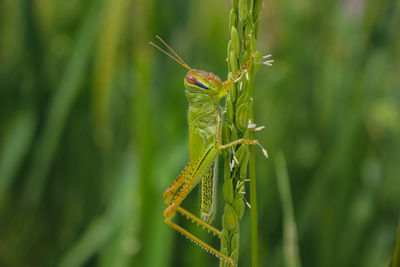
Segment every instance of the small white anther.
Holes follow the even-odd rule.
[[[230,170],[233,171],[234,163],[233,159],[232,162],[228,165],[230,166]]]
[[[267,151],[262,145],[258,143],[258,144],[262,150],[263,153],[266,158],[269,158]]]
[[[249,204],[246,200],[245,202],[246,204],[249,208],[250,210],[251,208],[250,202]]]
[[[233,155],[233,160],[237,163],[235,164],[239,165],[239,162],[235,155]]]
[[[262,62],[259,64],[269,65],[267,66],[272,66],[272,62],[273,64],[274,60],[269,60],[267,61]]]
[[[243,82],[241,82],[239,86],[239,91],[241,91],[243,86]]]
[[[270,66],[272,66],[272,62],[274,62],[274,60],[271,60],[273,59],[263,61],[263,60],[268,58],[271,57],[271,54],[266,54],[268,55],[263,56],[261,60],[256,63],[257,64],[262,64]]]
[[[249,76],[247,70],[246,73],[246,79],[249,80]]]
[[[256,124],[254,124],[249,121],[248,128],[251,129],[255,129],[256,128]]]
[[[269,157],[266,149],[263,149],[263,153],[267,159]]]
[[[256,131],[260,131],[264,129],[266,127],[264,126],[258,126],[260,127],[256,127],[255,130]]]

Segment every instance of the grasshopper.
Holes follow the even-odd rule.
[[[220,99],[227,95],[228,90],[241,76],[249,67],[256,53],[252,54],[244,65],[229,80],[222,82],[218,76],[210,72],[203,71],[190,68],[168,44],[158,36],[156,36],[168,49],[173,55],[167,52],[152,42],[150,44],[168,56],[182,66],[188,70],[184,80],[185,91],[189,104],[188,114],[189,134],[189,149],[190,161],[179,175],[165,191],[163,194],[163,198],[167,206],[163,213],[165,219],[165,223],[191,240],[207,251],[235,267],[235,262],[230,258],[224,255],[189,232],[172,221],[177,212],[178,212],[197,223],[210,232],[221,238],[221,231],[210,225],[215,215],[216,207],[215,202],[215,170],[217,155],[222,151],[240,144],[255,145],[259,145],[258,140],[239,139],[227,144],[222,144],[222,109],[219,104]],[[200,218],[192,214],[180,206],[182,202],[201,180],[201,199]],[[260,145],[264,153],[266,154],[265,149]]]

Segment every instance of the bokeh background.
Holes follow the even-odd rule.
[[[165,225],[162,216],[164,204],[160,195],[188,161],[186,112],[187,108],[183,85],[184,69],[148,44],[157,34],[163,37],[191,67],[215,72],[223,79],[227,77],[226,50],[229,38],[228,17],[231,3],[227,0],[175,1],[147,0],[2,0],[0,4],[0,266],[217,266],[219,261]],[[262,23],[258,46],[261,54],[273,54],[274,66],[260,68],[256,77],[255,98],[256,123],[267,127],[256,136],[269,151],[270,159],[266,160],[257,152],[260,266],[285,266],[282,207],[277,182],[276,156],[283,152],[291,185],[294,214],[298,230],[300,258],[303,266],[386,266],[394,247],[400,204],[400,6],[399,0],[276,1],[265,0],[261,11]],[[246,210],[241,226],[239,266],[250,266],[250,237],[249,210]],[[178,222],[218,248],[220,244],[183,219],[177,218]],[[183,205],[196,214],[199,208],[199,190],[195,190]],[[221,196],[215,224],[220,229],[223,202]]]

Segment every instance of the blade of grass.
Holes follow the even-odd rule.
[[[146,235],[148,247],[143,254],[143,266],[169,266],[168,264],[173,257],[173,252],[172,242],[174,238],[181,238],[175,232],[171,231],[164,222],[161,215],[166,206],[160,197],[154,202],[151,220],[147,222],[149,229],[152,229]],[[173,149],[167,151],[154,158],[159,164],[150,177],[151,182],[155,184],[155,191],[157,196],[161,196],[164,190],[168,185],[171,177],[175,177],[177,168],[175,167],[181,164],[183,158],[187,157],[187,151],[186,142],[182,142],[183,138],[177,138],[177,140],[171,141]]]
[[[110,206],[105,214],[100,216],[89,223],[81,238],[76,241],[61,259],[58,266],[62,267],[75,266],[82,266],[101,248],[113,237],[115,232],[126,220],[132,214],[137,214],[138,207],[139,205],[135,198],[138,194],[138,176],[136,162],[137,164],[137,158],[134,153],[129,149],[126,153],[125,159],[121,161],[121,165],[113,170],[120,170],[121,173],[115,175],[119,181],[119,184],[117,188],[114,192]],[[138,220],[129,221],[131,225],[137,225]]]
[[[113,136],[111,128],[110,113],[110,102],[112,85],[117,71],[118,56],[120,52],[121,39],[126,22],[126,18],[129,14],[127,9],[128,4],[128,0],[117,0],[113,1],[107,0],[103,9],[105,10],[101,27],[102,30],[100,35],[94,60],[94,67],[91,105],[92,107],[92,114],[95,127],[95,141],[97,141],[97,145],[106,150],[112,146],[113,140]]]
[[[38,205],[44,187],[46,182],[48,173],[65,124],[69,113],[81,87],[82,82],[85,77],[85,71],[88,65],[93,45],[99,26],[98,20],[100,19],[101,9],[103,1],[93,1],[91,8],[86,17],[77,39],[74,51],[64,73],[58,88],[55,93],[50,105],[43,131],[37,143],[34,155],[30,174],[29,174],[23,195],[27,203],[34,208]]]
[[[4,145],[0,154],[0,206],[2,208],[3,202],[21,163],[23,161],[24,157],[27,152],[32,140],[34,130],[36,126],[36,120],[31,110],[23,110],[18,114],[10,127],[9,131],[2,141]]]
[[[393,253],[393,256],[392,267],[400,267],[400,219],[399,217],[399,221],[397,229],[397,237],[395,249]]]
[[[292,201],[290,185],[285,158],[281,151],[276,154],[275,159],[275,164],[277,181],[278,185],[279,193],[281,199],[283,215],[283,220],[284,242],[283,241],[284,259],[287,267],[301,267],[301,263],[299,255],[298,243],[296,225]]]

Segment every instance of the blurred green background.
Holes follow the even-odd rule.
[[[184,69],[148,44],[157,34],[163,37],[191,67],[216,73],[223,79],[227,77],[226,49],[229,38],[228,17],[231,3],[227,0],[186,1],[126,0],[2,0],[0,4],[0,266],[218,266],[218,260],[184,238],[164,224],[162,214],[164,206],[161,194],[188,161],[186,112],[187,108],[183,85]],[[260,266],[285,266],[283,248],[282,207],[276,179],[275,160],[280,150],[285,155],[291,186],[294,212],[298,230],[300,257],[303,266],[385,266],[394,247],[396,229],[400,208],[400,6],[399,0],[283,1],[266,0],[261,11],[262,23],[258,46],[262,54],[271,53],[275,61],[273,67],[260,67],[256,78],[255,97],[256,123],[267,127],[255,135],[269,151],[270,159],[265,160],[259,150],[257,156],[260,256]],[[239,266],[250,266],[250,217],[247,209],[241,227]],[[218,248],[220,243],[179,217],[177,221]],[[196,214],[199,209],[199,190],[195,190],[183,205]],[[214,225],[221,229],[222,196]]]

